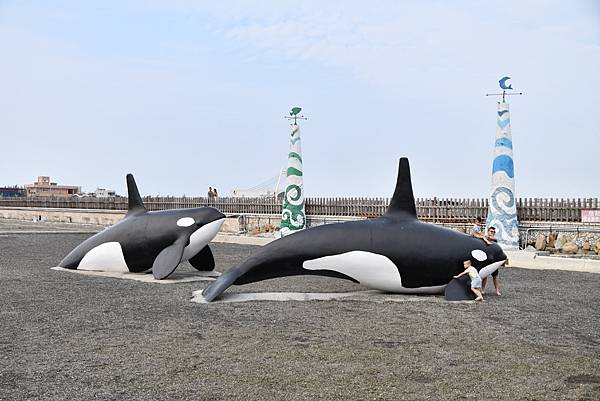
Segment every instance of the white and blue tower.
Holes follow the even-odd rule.
[[[512,86],[505,83],[511,77],[504,77],[498,82],[503,90],[501,94],[492,95],[502,95],[502,102],[498,102],[497,113],[497,122],[492,173],[492,180],[490,200],[486,224],[487,229],[493,225],[496,229],[496,237],[500,246],[506,249],[519,249],[519,235],[517,214],[515,198],[515,175],[513,157],[513,146],[510,121],[509,105],[505,99],[506,95],[519,95],[523,93],[506,93],[506,90],[512,90]]]

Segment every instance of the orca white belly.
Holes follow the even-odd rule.
[[[303,264],[303,268],[309,270],[325,270],[336,271],[354,279],[361,284],[371,288],[387,292],[402,293],[440,293],[444,291],[446,285],[426,287],[410,288],[403,287],[400,274],[396,266],[390,259],[385,256],[369,252],[361,251],[352,251],[346,253],[328,256],[306,261]]]
[[[94,248],[87,252],[79,263],[77,269],[84,270],[108,271],[117,272],[130,272],[124,258],[121,246],[119,242],[106,242]]]

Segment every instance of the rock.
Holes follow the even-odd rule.
[[[577,245],[573,242],[568,242],[562,246],[561,251],[562,253],[569,254],[575,254],[577,253],[579,249]]]
[[[532,246],[530,245],[526,247],[525,250],[525,251],[532,252],[536,252],[536,249]]]
[[[589,241],[585,241],[582,246],[582,251],[583,249],[584,253],[588,253],[591,249],[591,245]]]
[[[557,249],[561,249],[566,242],[568,242],[565,237],[563,233],[559,233],[561,234],[558,234],[554,247]]]
[[[547,246],[546,248],[546,252],[547,251],[551,254],[553,254],[557,252],[557,249],[556,248]]]
[[[557,236],[557,233],[552,233],[548,235],[547,240],[547,247],[550,247],[554,249]]]
[[[594,248],[594,249],[596,253],[596,254],[600,255],[600,241],[596,241]]]
[[[538,234],[538,235],[535,242],[535,249],[538,251],[544,251],[546,247],[546,238],[544,234]]]

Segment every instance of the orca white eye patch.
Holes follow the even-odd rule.
[[[195,222],[195,220],[193,218],[189,217],[184,217],[180,219],[179,219],[176,224],[181,227],[188,227],[194,224]]]
[[[472,257],[479,261],[484,261],[487,259],[487,255],[484,251],[477,249],[473,250],[471,253]]]

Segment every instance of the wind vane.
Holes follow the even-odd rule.
[[[306,120],[308,119],[302,115],[299,116],[298,114],[300,113],[302,109],[299,107],[293,107],[290,112],[290,116],[285,116],[283,117],[289,120],[294,120],[294,125],[298,124],[297,123],[297,119]]]
[[[522,92],[516,93],[506,93],[507,90],[512,90],[512,84],[506,84],[506,81],[510,80],[511,78],[507,76],[505,76],[499,80],[499,85],[503,91],[501,92],[503,93],[497,93],[487,94],[484,96],[502,96],[502,103],[505,103],[505,96],[516,95],[523,95],[523,93]]]

